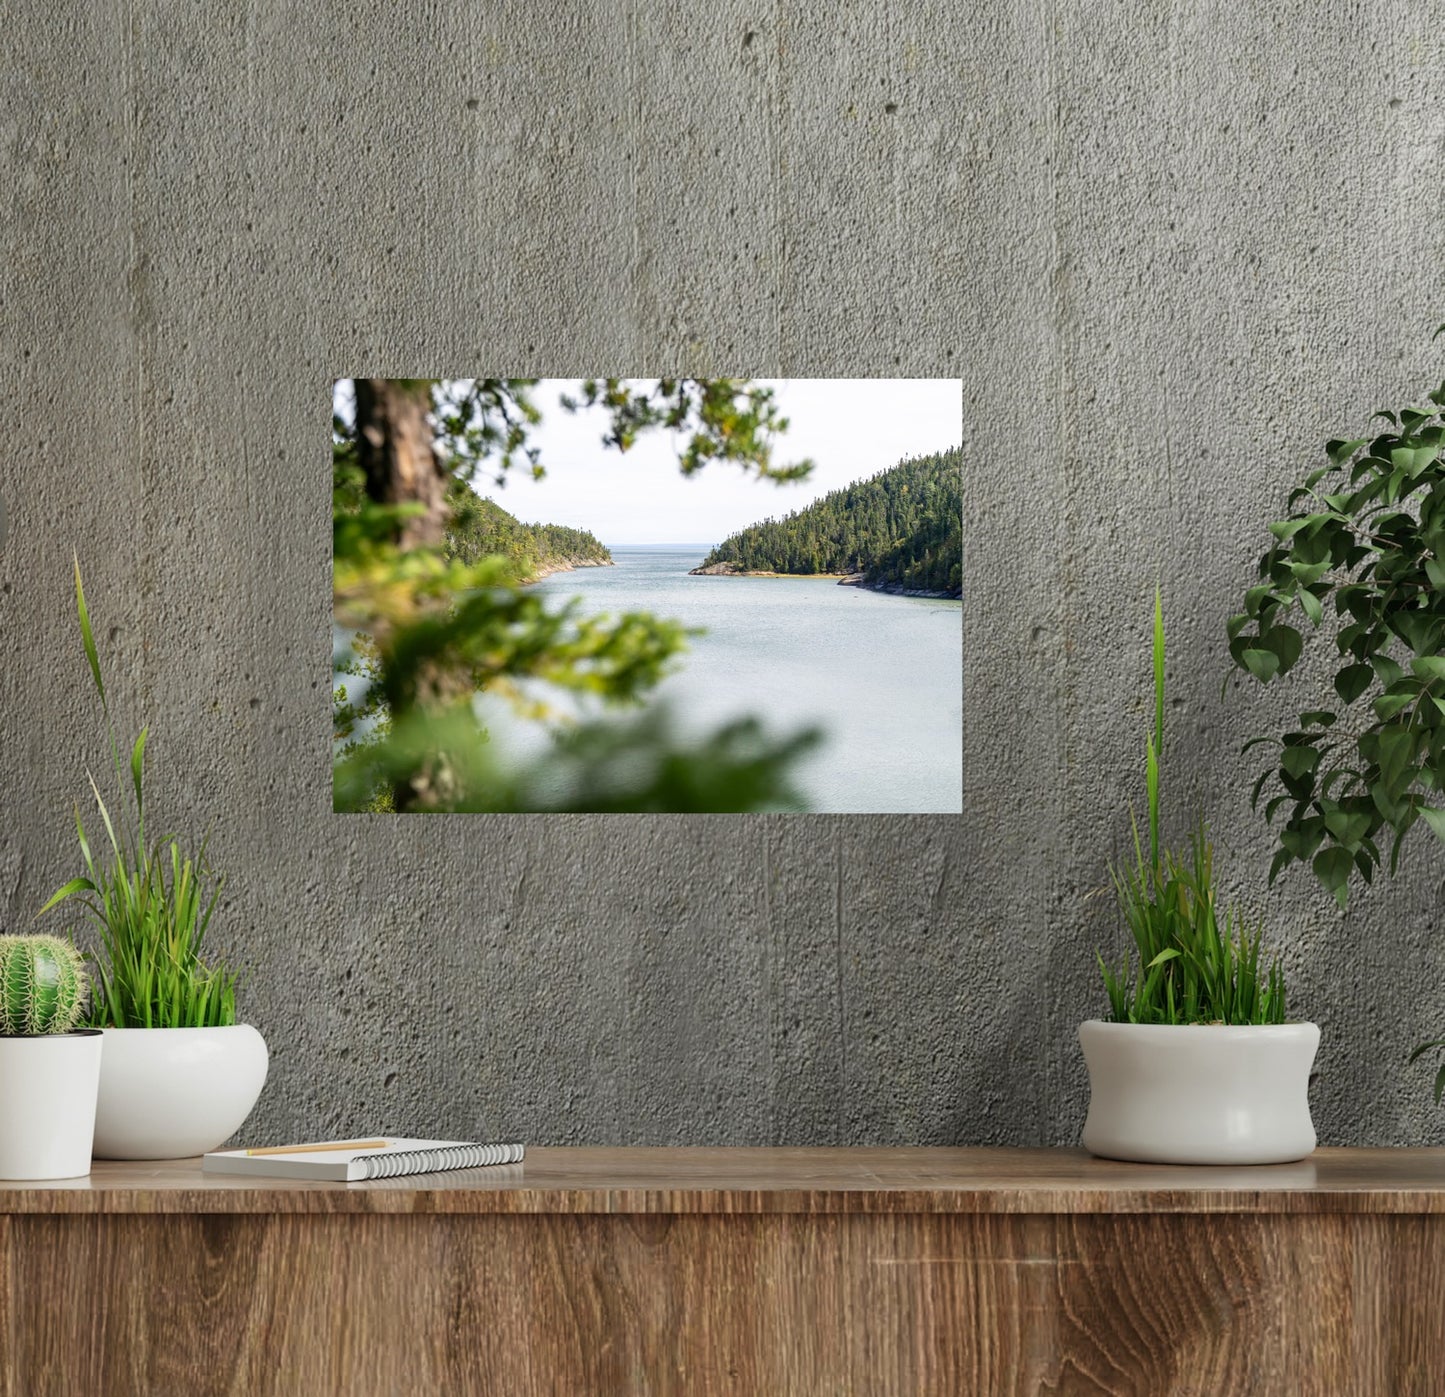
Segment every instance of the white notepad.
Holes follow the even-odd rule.
[[[321,1150],[292,1153],[250,1154],[245,1150],[214,1151],[203,1155],[203,1172],[335,1181],[354,1181],[516,1163],[524,1160],[523,1144],[490,1145],[468,1142],[423,1140],[398,1137],[375,1137],[387,1140],[386,1148]]]

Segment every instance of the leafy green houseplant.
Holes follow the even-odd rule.
[[[87,980],[81,955],[69,941],[52,935],[0,936],[0,1179],[46,1179],[76,1177],[89,1173],[103,1042],[98,1030],[76,1028],[84,1009]]]
[[[94,850],[78,808],[73,815],[84,871],[55,891],[38,915],[73,900],[82,907],[97,931],[101,952],[93,956],[95,991],[89,1022],[107,1035],[96,1131],[96,1154],[117,1158],[164,1158],[203,1152],[229,1137],[250,1111],[265,1079],[266,1045],[252,1026],[236,1023],[236,970],[202,959],[202,944],[219,899],[221,884],[205,865],[205,839],[194,857],[185,853],[178,835],[167,834],[147,843],[144,768],[149,729],[143,728],[130,749],[128,765],[122,761],[77,560],[74,575],[75,601],[85,656],[101,705],[120,802],[133,802],[133,827],[107,804],[93,776],[88,778],[106,843]]]
[[[1355,875],[1368,885],[1383,862],[1387,839],[1391,873],[1399,867],[1404,839],[1419,821],[1445,841],[1445,459],[1445,388],[1428,394],[1429,407],[1376,413],[1388,426],[1377,437],[1328,441],[1325,464],[1310,472],[1289,497],[1288,516],[1269,525],[1274,541],[1258,562],[1259,581],[1245,593],[1243,610],[1228,620],[1230,652],[1236,665],[1266,685],[1295,668],[1305,650],[1305,634],[1326,633],[1333,645],[1331,693],[1281,735],[1254,739],[1273,753],[1255,788],[1255,805],[1268,790],[1264,816],[1279,832],[1271,879],[1294,862],[1306,863],[1343,909]]]
[[[1160,836],[1160,776],[1164,750],[1166,648],[1161,598],[1156,592],[1153,622],[1154,725],[1145,742],[1148,837],[1147,855],[1132,811],[1134,859],[1109,871],[1134,948],[1115,969],[1098,956],[1110,1008],[1109,1018],[1083,1023],[1078,1032],[1090,1074],[1091,1096],[1083,1143],[1091,1152],[1115,1158],[1182,1163],[1269,1163],[1301,1158],[1314,1148],[1315,1136],[1308,1109],[1308,1076],[1320,1036],[1314,1024],[1285,1023],[1285,988],[1278,957],[1262,963],[1263,926],[1249,928],[1236,910],[1219,908],[1214,882],[1213,854],[1201,820],[1187,857],[1162,848]]]
[[[1254,802],[1279,835],[1270,880],[1294,863],[1305,863],[1345,909],[1354,878],[1370,885],[1388,855],[1390,874],[1398,872],[1407,835],[1422,823],[1437,861],[1445,834],[1445,449],[1445,387],[1442,383],[1421,407],[1376,412],[1385,427],[1374,437],[1330,440],[1325,447],[1326,463],[1309,472],[1288,498],[1288,514],[1268,526],[1274,541],[1258,561],[1258,582],[1245,593],[1243,610],[1228,621],[1229,650],[1236,665],[1267,685],[1291,671],[1304,655],[1307,636],[1325,636],[1332,646],[1330,691],[1280,734],[1252,739],[1272,753],[1254,788]],[[1439,1038],[1416,1048],[1409,1061],[1445,1046]],[[1444,1062],[1435,1078],[1435,1101],[1445,1094]]]

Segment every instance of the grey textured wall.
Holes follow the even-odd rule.
[[[1262,905],[1287,949],[1297,1007],[1325,1029],[1314,1106],[1330,1143],[1440,1141],[1445,1129],[1404,1052],[1445,1023],[1442,858],[1421,841],[1412,870],[1341,917],[1304,881],[1263,896],[1268,841],[1248,814],[1240,740],[1281,710],[1242,688],[1220,701],[1222,623],[1309,444],[1357,428],[1371,409],[1432,387],[1442,369],[1427,333],[1445,314],[1440,30],[1431,4],[1187,3],[793,4],[482,6],[102,4],[69,8],[11,0],[5,26],[0,364],[7,397],[0,488],[13,517],[0,562],[0,910],[14,930],[75,864],[68,809],[103,750],[69,608],[69,552],[79,549],[124,725],[151,722],[155,809],[212,835],[231,890],[215,935],[256,968],[245,1005],[275,1053],[254,1133],[279,1137],[386,1127],[571,1142],[1071,1142],[1082,1124],[1084,1080],[1072,1029],[1101,1007],[1092,950],[1115,934],[1102,883],[1139,789],[1149,595],[1162,574],[1171,622],[1176,827],[1198,802],[1213,822],[1231,887]],[[327,381],[336,373],[674,371],[963,376],[967,401],[964,818],[339,818],[329,814]]]

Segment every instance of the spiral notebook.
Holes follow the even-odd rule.
[[[270,1147],[264,1150],[231,1150],[210,1152],[203,1156],[202,1172],[335,1181],[354,1181],[518,1163],[524,1159],[524,1145],[425,1140],[396,1137],[379,1137],[375,1141],[322,1143],[309,1145]]]

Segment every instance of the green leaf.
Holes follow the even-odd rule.
[[[1346,610],[1359,622],[1368,624],[1371,618],[1373,597],[1373,588],[1364,584],[1352,584],[1337,590],[1336,605],[1341,614]]]
[[[1284,625],[1272,626],[1261,638],[1262,643],[1274,652],[1279,660],[1279,673],[1286,673],[1298,660],[1303,648],[1303,637],[1300,632],[1292,627]]]
[[[96,885],[87,877],[78,877],[71,880],[55,892],[36,915],[42,915],[61,902],[81,891],[98,892]]]
[[[1329,812],[1324,818],[1326,827],[1337,843],[1353,852],[1357,850],[1370,831],[1371,820],[1367,814],[1346,812],[1337,808]]]
[[[1434,655],[1439,649],[1440,622],[1429,613],[1416,611],[1397,614],[1392,621],[1393,627],[1417,655]]]
[[[1266,768],[1257,779],[1253,787],[1250,801],[1251,809],[1257,808],[1260,795],[1265,784],[1273,773],[1271,769]]]
[[[1384,655],[1375,655],[1369,662],[1380,682],[1387,690],[1401,681],[1404,677],[1404,670],[1398,663]]]
[[[1445,656],[1426,655],[1413,658],[1411,665],[1412,672],[1418,677],[1428,681],[1445,680]]]
[[[1398,470],[1402,470],[1411,479],[1417,478],[1437,457],[1439,451],[1433,446],[1416,446],[1414,447],[1397,447],[1391,450],[1391,463]]]
[[[1367,443],[1367,439],[1342,440],[1336,439],[1327,443],[1326,450],[1329,457],[1333,464],[1337,466],[1341,464]]]
[[[1265,818],[1267,823],[1272,823],[1277,812],[1281,807],[1289,802],[1291,798],[1287,795],[1277,795],[1266,804],[1265,811]]]
[[[1317,878],[1335,897],[1342,910],[1346,907],[1348,898],[1348,878],[1354,866],[1354,858],[1348,850],[1336,846],[1321,852],[1313,859],[1312,868]]]
[[[122,858],[122,851],[120,842],[116,834],[107,809],[97,787],[93,777],[87,777],[93,793],[111,844],[115,857],[119,863]]]
[[[1273,592],[1273,586],[1269,583],[1263,583],[1250,588],[1245,595],[1245,601],[1246,613],[1252,617],[1258,616],[1263,605],[1271,596]]]
[[[1395,717],[1414,702],[1415,694],[1391,694],[1380,696],[1374,700],[1372,706],[1377,716],[1383,721],[1387,722]]]
[[[1417,806],[1419,815],[1423,818],[1432,830],[1441,840],[1445,842],[1445,809],[1431,807]]]
[[[138,816],[142,814],[143,798],[143,769],[144,753],[148,735],[148,727],[142,729],[134,745],[131,756],[130,765],[135,794]]]
[[[78,560],[78,556],[74,556],[74,579],[77,608],[85,653],[103,706],[106,704],[106,699],[92,627],[85,600]]]
[[[1155,742],[1156,756],[1162,756],[1163,752],[1165,701],[1165,635],[1162,611],[1162,590],[1156,586],[1155,605],[1153,623],[1152,647],[1153,672],[1155,696]]]
[[[1242,649],[1241,658],[1246,668],[1261,682],[1268,682],[1280,671],[1280,658],[1274,650],[1253,646]]]
[[[1348,652],[1354,651],[1359,658],[1363,658],[1366,647],[1362,646],[1356,651],[1355,644],[1359,638],[1368,634],[1370,630],[1368,623],[1356,621],[1339,629],[1336,639],[1337,649],[1342,656]]]
[[[1335,677],[1334,686],[1341,699],[1347,704],[1352,703],[1371,686],[1375,677],[1375,671],[1370,664],[1356,664],[1342,669]]]
[[[1392,792],[1401,790],[1408,781],[1413,761],[1416,736],[1409,728],[1396,725],[1381,729],[1378,738],[1378,759],[1383,783]]]
[[[1329,557],[1323,560],[1309,563],[1298,561],[1291,562],[1288,567],[1297,584],[1307,586],[1316,582],[1327,573],[1332,565]]]
[[[1279,542],[1285,542],[1301,531],[1313,525],[1317,525],[1329,516],[1322,514],[1312,514],[1304,517],[1271,523],[1268,528]]]
[[[1319,599],[1311,592],[1307,590],[1301,590],[1298,595],[1298,599],[1305,613],[1312,623],[1317,626],[1321,623],[1323,616],[1323,606]]]
[[[1320,821],[1311,821],[1308,826],[1283,829],[1280,835],[1280,846],[1294,858],[1303,862],[1308,860],[1319,847],[1323,840],[1325,832]]]

